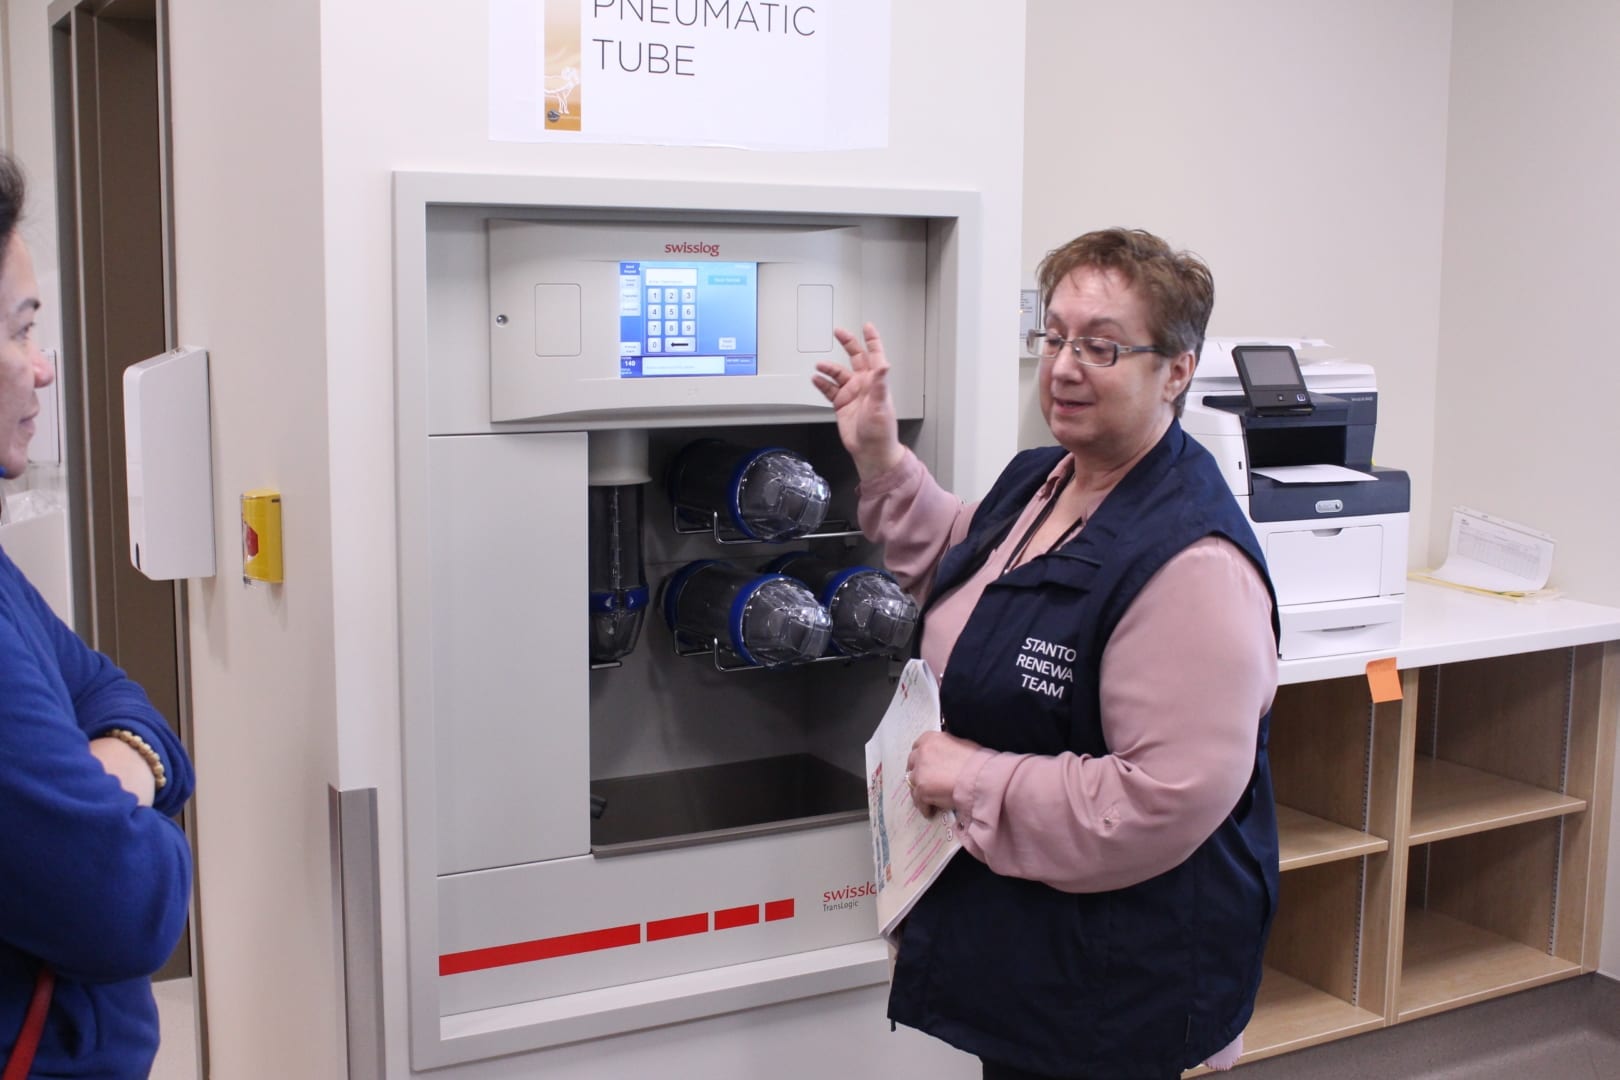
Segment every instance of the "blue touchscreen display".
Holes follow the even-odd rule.
[[[698,261],[626,261],[619,263],[620,305],[620,378],[756,375],[758,371],[757,338],[757,263]]]

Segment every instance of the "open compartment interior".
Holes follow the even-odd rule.
[[[1558,890],[1564,822],[1560,817],[1470,834],[1412,847],[1409,857],[1401,980],[1398,993],[1398,1019],[1405,1020],[1547,982],[1579,971],[1579,965],[1556,955]]]
[[[882,658],[837,658],[776,668],[742,666],[723,646],[716,653],[671,630],[665,615],[665,592],[673,575],[695,560],[716,559],[759,573],[784,553],[803,551],[846,566],[881,566],[879,551],[858,535],[855,471],[832,423],[657,429],[648,433],[649,483],[645,485],[642,542],[650,599],[638,645],[618,666],[590,671],[590,786],[599,810],[590,827],[593,853],[609,855],[864,819],[868,809],[861,749],[885,708],[893,688],[892,663]],[[693,440],[718,437],[748,447],[781,447],[803,455],[831,487],[831,502],[819,539],[741,543],[722,520],[719,537],[673,511],[665,479],[674,458]],[[903,423],[903,437],[916,427]]]

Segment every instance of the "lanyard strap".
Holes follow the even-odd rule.
[[[27,1080],[42,1033],[54,985],[54,974],[48,965],[41,964],[36,977],[33,993],[27,1010],[22,1028],[0,1080]]]
[[[1004,564],[1001,574],[1005,574],[1016,565],[1034,536],[1050,517],[1062,492],[1074,475],[1071,469],[1059,479],[1049,499],[1026,530]],[[1076,519],[1048,549],[1053,550],[1059,547],[1084,525],[1084,514],[1080,514]]]

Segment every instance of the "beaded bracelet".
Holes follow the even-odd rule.
[[[164,765],[160,756],[141,736],[130,730],[118,728],[108,730],[102,734],[106,737],[115,738],[129,746],[147,763],[154,777],[156,790],[161,790],[167,783]]]

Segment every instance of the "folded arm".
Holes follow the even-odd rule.
[[[66,976],[83,981],[116,981],[150,973],[161,966],[181,934],[190,897],[190,854],[186,839],[167,813],[177,811],[192,789],[192,773],[184,752],[142,692],[109,661],[74,637],[9,564],[0,567],[0,655],[0,882],[0,934],[9,945],[45,960]],[[156,809],[141,805],[92,751],[92,741],[113,727],[137,733],[163,758],[168,781],[157,794]]]
[[[114,729],[124,729],[139,737],[156,753],[164,769],[165,784],[154,792],[152,805],[160,814],[176,815],[193,792],[194,776],[189,758],[175,733],[150,701],[144,690],[103,654],[91,648],[53,613],[40,595],[28,585],[25,596],[49,639],[60,674],[73,700],[76,725],[86,738],[95,740]]]

